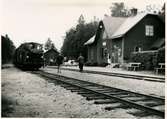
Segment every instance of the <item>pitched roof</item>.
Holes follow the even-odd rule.
[[[146,13],[141,13],[139,14],[138,14],[135,16],[128,17],[120,26],[115,32],[112,36],[111,38],[113,39],[119,37],[123,36],[125,34],[139,22],[148,14]]]
[[[100,22],[104,22],[103,23],[105,30],[104,32],[106,33],[106,37],[111,38],[111,37],[116,29],[118,29],[118,27],[123,23],[121,22],[126,21],[124,20],[128,18],[119,17],[115,17],[109,16],[110,17],[106,17]],[[94,43],[95,39],[95,36],[97,35],[95,35],[89,39],[86,43],[83,44],[85,45],[89,45],[93,43]]]
[[[105,31],[108,38],[111,38],[115,32],[120,26],[127,18],[123,17],[113,17],[112,16],[104,18],[102,22],[103,22],[105,28],[104,33]]]
[[[138,23],[147,15],[149,14],[147,13],[141,13],[137,14],[137,15],[126,18],[124,17],[111,17],[113,16],[105,17],[102,21],[105,28],[104,32],[105,32],[108,39],[112,39],[116,38],[121,37],[124,35]],[[85,45],[92,44],[95,40],[95,36],[93,37],[85,43]],[[154,15],[156,14],[152,14],[150,15]]]
[[[93,43],[95,40],[95,34],[94,36],[90,38],[87,42],[84,43],[84,45],[88,45]]]
[[[52,51],[56,53],[56,54],[60,53],[55,49],[52,48],[50,49],[43,54],[46,54]]]

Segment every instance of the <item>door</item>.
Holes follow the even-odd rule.
[[[114,47],[112,55],[112,63],[121,63],[122,59],[122,57],[121,48],[117,47],[115,44]]]
[[[112,55],[113,63],[118,63],[118,48],[115,44],[114,46]]]
[[[109,52],[107,55],[107,63],[111,64],[111,58]]]

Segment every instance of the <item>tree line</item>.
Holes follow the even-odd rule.
[[[68,32],[66,32],[62,48],[61,47],[61,51],[65,57],[66,55],[67,57],[72,59],[76,59],[81,52],[86,59],[87,57],[87,49],[85,45],[84,47],[84,43],[90,39],[95,33],[97,29],[98,25],[98,21],[95,20],[95,21],[89,23],[85,23],[85,21],[83,16],[82,14],[79,18],[78,23],[76,27],[72,27]],[[111,16],[116,17],[129,17],[137,14],[138,10],[138,9],[134,7],[130,9],[126,7],[126,5],[122,2],[114,2],[110,8]],[[162,17],[163,20],[165,17],[165,12],[164,14],[165,8],[165,3],[163,7],[163,8],[156,9],[151,5],[146,6],[146,11],[144,12],[151,12],[155,13],[156,10],[157,14]],[[106,18],[108,15],[105,14]],[[141,11],[139,12],[143,12],[145,11]],[[162,11],[164,12],[161,12]]]
[[[1,51],[2,55],[1,54],[2,58],[2,64],[8,63],[12,62],[12,59],[16,48],[13,43],[11,39],[10,41],[10,37],[9,39],[8,35],[3,36],[2,34],[1,39],[1,47],[2,53]]]
[[[69,59],[77,59],[77,57],[78,57],[80,53],[85,57],[86,60],[87,56],[87,49],[85,45],[83,44],[87,41],[94,35],[95,35],[96,29],[97,31],[98,24],[98,20],[96,19],[95,18],[92,22],[86,23],[85,22],[83,15],[81,15],[78,20],[78,25],[77,23],[76,27],[71,28],[68,32],[67,30],[65,37],[62,48],[61,49],[62,54],[68,58]]]
[[[87,59],[87,49],[85,45],[83,44],[87,41],[94,35],[95,35],[98,25],[98,21],[99,22],[94,16],[94,20],[88,23],[85,23],[85,19],[84,19],[83,15],[81,15],[78,20],[78,22],[76,26],[70,29],[65,33],[65,37],[63,42],[63,46],[61,48],[61,53],[69,59],[77,59],[80,53]],[[9,35],[4,35],[6,36],[1,36],[1,40],[2,58],[2,64],[6,63],[11,62],[16,48],[13,43],[11,39],[7,36]],[[128,17],[132,15],[131,9],[127,9],[127,8],[124,3],[120,2],[122,3],[113,3],[111,7],[110,6],[111,16],[116,17]],[[46,51],[52,49],[52,48],[56,50],[57,50],[54,44],[50,38],[48,38],[48,39],[44,45],[44,48]],[[162,8],[162,10],[160,7],[159,15],[165,22],[165,3]],[[150,4],[149,7],[147,9],[151,11],[151,10],[154,11],[154,9]],[[136,8],[133,8],[133,10],[136,10]],[[107,16],[106,14],[105,16]]]

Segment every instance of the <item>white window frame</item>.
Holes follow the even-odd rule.
[[[152,25],[145,25],[145,35],[148,36],[154,36],[154,26]]]
[[[106,41],[103,41],[102,45],[105,46],[106,46]]]
[[[141,52],[142,50],[142,48],[137,46],[134,48],[134,52]],[[137,48],[138,48],[138,49],[137,50]]]

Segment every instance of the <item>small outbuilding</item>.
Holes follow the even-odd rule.
[[[56,49],[52,48],[51,49],[45,52],[44,55],[44,59],[45,65],[56,65],[56,59],[59,54],[59,53]]]

